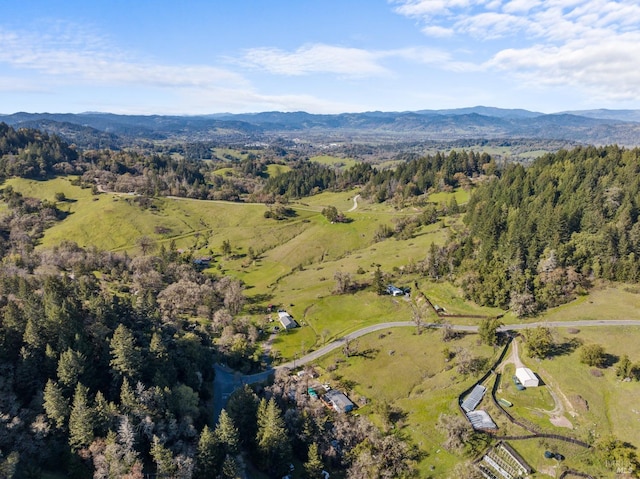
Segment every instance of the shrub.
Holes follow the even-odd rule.
[[[606,355],[604,349],[601,345],[595,344],[590,344],[583,346],[580,350],[580,362],[589,366],[596,367],[600,368],[604,366],[606,361]]]

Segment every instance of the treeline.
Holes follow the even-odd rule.
[[[4,123],[0,123],[0,177],[17,176],[41,179],[56,173],[72,173],[77,171],[74,165],[79,156],[77,151],[71,148],[57,136],[41,132],[37,130],[24,128],[15,130]]]
[[[422,195],[433,189],[443,189],[469,185],[471,176],[496,173],[495,161],[486,154],[464,151],[422,156],[408,153],[397,155],[394,159],[395,167],[378,170],[365,161],[343,170],[309,161],[301,149],[278,144],[267,147],[259,147],[240,161],[227,154],[218,159],[211,151],[215,145],[205,143],[178,145],[158,152],[151,149],[135,148],[119,150],[102,149],[79,152],[65,144],[59,137],[28,129],[15,130],[4,124],[0,124],[0,175],[42,179],[57,174],[81,174],[81,184],[98,191],[112,191],[134,193],[145,196],[171,196],[236,201],[257,201],[272,202],[278,199],[299,198],[329,190],[341,191],[362,185],[362,195],[381,202],[391,199],[399,200]],[[291,171],[272,177],[266,174],[267,166],[273,162],[284,163],[291,167]],[[215,172],[222,169],[228,170],[223,176]],[[202,161],[203,157],[214,161]]]
[[[327,190],[341,191],[362,185],[362,196],[381,202],[395,198],[408,198],[423,195],[434,188],[443,189],[469,185],[472,177],[495,174],[498,170],[495,161],[488,154],[464,151],[452,151],[447,155],[438,152],[434,155],[421,156],[414,154],[402,154],[395,157],[396,167],[378,170],[367,163],[359,163],[342,171],[321,164],[305,161],[300,161],[292,165],[292,170],[267,180],[264,187],[264,191],[277,195],[298,198],[315,194]]]
[[[62,471],[66,477],[118,477],[141,478],[144,471],[170,470],[190,478],[196,463],[196,448],[200,431],[210,419],[212,364],[218,355],[248,370],[255,361],[257,330],[237,316],[244,303],[241,283],[231,278],[215,278],[199,273],[189,258],[181,255],[172,247],[139,257],[83,249],[68,241],[50,250],[35,250],[34,245],[44,229],[60,218],[60,212],[51,204],[23,196],[7,187],[0,193],[9,210],[0,223],[0,461],[0,476],[7,478],[41,477],[42,471]]]
[[[454,275],[462,286],[467,296],[481,304],[513,309],[519,315],[533,314],[538,310],[562,304],[584,291],[592,279],[600,278],[610,280],[636,282],[640,279],[638,256],[640,252],[640,225],[638,221],[638,201],[640,190],[640,149],[628,150],[615,146],[599,147],[582,147],[543,156],[527,168],[516,164],[506,165],[499,178],[486,182],[476,189],[468,204],[465,219],[468,231],[457,233],[444,248],[433,247],[426,262],[432,266],[432,276]]]
[[[438,152],[434,155],[421,156],[408,154],[401,155],[396,158],[397,163],[395,167],[374,172],[363,188],[363,196],[372,198],[379,203],[389,199],[400,198],[404,199],[423,195],[433,189],[444,190],[461,186],[469,186],[471,178],[481,175],[493,175],[498,171],[495,161],[486,153],[481,154],[471,151],[457,151],[453,150],[447,155]]]

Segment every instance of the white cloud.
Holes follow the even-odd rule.
[[[400,0],[393,2],[401,5],[394,10],[398,13],[408,16],[416,17],[435,16],[449,13],[452,9],[465,8],[476,2],[473,0]]]
[[[166,65],[144,59],[130,58],[125,54],[108,47],[102,39],[82,32],[57,36],[49,34],[40,36],[30,32],[14,32],[0,29],[0,44],[4,45],[0,52],[0,64],[4,63],[14,70],[29,70],[36,71],[50,79],[60,82],[89,83],[93,85],[146,85],[164,87],[207,87],[219,84],[239,85],[245,83],[244,79],[238,74],[223,69],[202,65]]]
[[[455,27],[457,30],[468,34],[476,38],[489,39],[499,38],[515,34],[521,31],[526,31],[533,27],[528,19],[519,16],[502,13],[492,12],[487,12],[476,15],[467,17],[456,22]]]
[[[248,50],[243,58],[247,64],[259,67],[272,73],[293,76],[314,73],[331,73],[355,77],[376,76],[388,74],[388,70],[378,63],[380,55],[362,49],[341,47],[323,44],[304,45],[292,53],[274,48],[259,48]]]
[[[447,69],[457,64],[465,71],[472,69],[464,59],[473,58],[478,68],[486,70],[497,69],[517,80],[522,85],[543,87],[558,86],[569,87],[600,99],[615,100],[640,100],[640,73],[634,67],[640,42],[640,3],[636,0],[392,0],[396,13],[420,20],[424,25],[422,30],[427,36],[446,38],[442,33],[447,33],[455,46],[463,41],[472,48],[472,52],[458,53],[447,62]]]
[[[535,8],[541,6],[541,0],[512,0],[503,5],[503,11],[509,13],[526,13]]]
[[[471,34],[476,37],[493,39],[499,36],[510,36],[517,37],[523,33],[551,39],[582,35],[586,31],[601,29],[619,33],[627,31],[637,31],[640,27],[640,4],[634,0],[455,0],[390,0],[395,6],[394,11],[402,15],[422,20],[425,25],[423,32],[428,33],[442,31],[454,31],[459,34]],[[559,26],[568,27],[569,32],[556,32]]]
[[[523,49],[507,49],[501,51],[485,66],[513,72],[523,81],[531,85],[566,85],[583,90],[602,100],[637,100],[640,81],[640,71],[632,67],[636,58],[635,50],[640,41],[640,34],[635,33],[604,39],[596,43],[590,43],[584,40],[574,40],[560,46],[550,46],[538,45]]]
[[[451,61],[451,55],[447,52],[442,50],[425,47],[412,47],[402,49],[390,50],[377,52],[377,55],[381,58],[400,58],[408,61],[426,64],[435,64],[444,65]]]
[[[454,34],[454,29],[448,28],[442,26],[434,25],[435,26],[428,25],[423,28],[422,31],[425,35],[432,37],[436,37],[443,38],[452,37]]]
[[[293,52],[287,52],[279,49],[269,48],[261,48],[249,50],[243,58],[245,64],[263,69],[271,73],[292,76],[297,76],[318,73],[326,73],[355,78],[377,76],[390,76],[393,72],[381,64],[386,60],[401,59],[426,64],[446,64],[450,59],[449,54],[442,50],[423,47],[418,47],[388,50],[367,50],[320,44],[315,44],[302,47]]]

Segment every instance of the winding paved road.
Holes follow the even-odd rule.
[[[244,375],[220,365],[215,365],[214,396],[214,417],[216,421],[228,397],[234,390],[243,385],[265,381],[279,369],[299,367],[316,360],[334,350],[343,346],[345,342],[381,330],[398,327],[416,327],[415,322],[411,321],[381,323],[363,328],[336,340],[298,359],[278,365],[271,369],[252,375]],[[577,321],[533,322],[505,325],[499,328],[498,331],[517,331],[534,328],[541,326],[550,328],[571,327],[594,327],[611,326],[615,327],[628,326],[640,326],[640,320],[581,320]],[[477,332],[479,326],[465,325],[451,325],[453,330],[464,332]],[[441,328],[442,324],[434,323],[426,323],[422,325],[427,329],[434,329]]]

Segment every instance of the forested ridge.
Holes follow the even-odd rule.
[[[528,168],[512,163],[500,172],[500,177],[483,183],[474,192],[466,208],[465,222],[467,229],[456,234],[446,248],[433,248],[429,256],[432,276],[454,275],[469,297],[481,304],[510,307],[519,315],[525,315],[566,302],[582,292],[597,278],[635,283],[639,280],[640,228],[638,221],[638,194],[640,190],[640,150],[610,146],[601,148],[585,147],[545,155]]]
[[[71,164],[76,162],[78,158],[77,150],[71,148],[61,139],[55,135],[49,135],[36,130],[23,128],[16,130],[0,122],[0,176],[20,176],[30,178],[44,178],[48,175],[58,172],[62,173],[65,169],[72,170]]]

